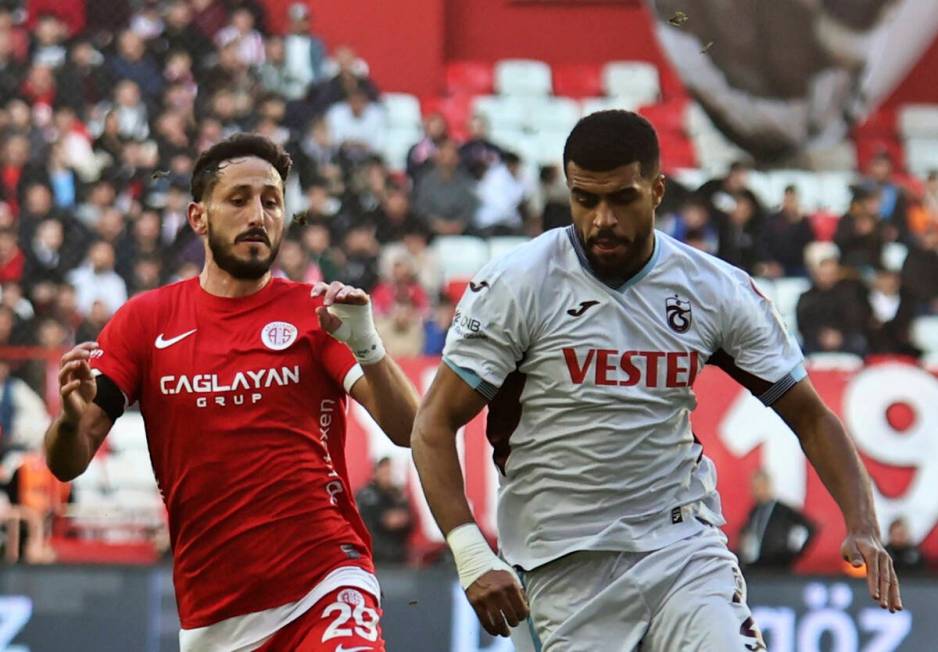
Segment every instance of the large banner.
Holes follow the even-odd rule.
[[[938,378],[919,367],[898,363],[886,363],[867,367],[857,372],[810,370],[810,378],[824,400],[845,422],[874,480],[878,513],[884,534],[893,518],[905,516],[914,542],[921,542],[928,557],[938,557]],[[818,535],[799,565],[801,572],[841,572],[839,550],[845,531],[838,508],[803,455],[797,439],[778,416],[719,370],[707,367],[694,384],[699,404],[692,417],[694,431],[718,469],[720,490],[731,545],[735,545],[737,535],[751,506],[750,477],[760,467],[771,472],[779,499],[804,510],[819,527]],[[416,544],[443,543],[423,498],[408,450],[394,447],[360,406],[352,404],[347,450],[353,491],[368,480],[372,461],[386,454],[394,459],[400,480],[407,483],[419,517]],[[484,413],[468,425],[460,435],[459,444],[469,499],[482,528],[495,539],[495,513],[498,476],[484,432]],[[402,361],[405,370],[421,391],[425,391],[435,374],[437,359]]]

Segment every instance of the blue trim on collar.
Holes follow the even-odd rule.
[[[659,236],[653,229],[654,245],[653,252],[649,260],[639,271],[620,286],[613,286],[601,279],[594,271],[590,265],[584,249],[578,238],[572,225],[566,228],[568,237],[580,262],[584,269],[602,283],[611,289],[623,292],[632,287],[648,275],[657,263],[660,257],[660,249]]]

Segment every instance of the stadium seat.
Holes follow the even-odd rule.
[[[811,287],[810,281],[805,278],[788,277],[775,279],[775,306],[784,322],[793,333],[797,333],[797,304],[801,295]]]
[[[469,279],[489,260],[489,249],[487,244],[483,239],[472,236],[441,236],[434,239],[433,246],[438,258],[442,262],[444,279],[445,283],[454,279]]]
[[[864,364],[863,358],[855,354],[843,352],[818,352],[806,356],[806,364],[811,370],[822,371],[858,371],[863,368]]]
[[[600,96],[602,97],[589,97],[581,100],[582,112],[584,116],[600,111],[617,109],[636,110],[639,108],[638,102],[631,98]]]
[[[898,130],[904,138],[938,138],[938,104],[908,104],[898,108]]]
[[[529,238],[522,236],[497,236],[488,239],[490,259],[495,259],[500,257],[515,249],[519,246],[529,241]]]
[[[121,453],[113,453],[108,455],[105,461],[105,472],[112,489],[119,492],[126,488],[135,489],[149,489],[156,490],[156,484],[150,459],[147,451],[129,451]]]
[[[545,131],[564,131],[569,133],[573,128],[581,116],[580,105],[574,100],[564,97],[531,98],[527,115],[526,126],[534,132]]]
[[[922,316],[912,321],[910,334],[912,343],[924,352],[934,354],[938,354],[938,316]]]
[[[562,165],[564,147],[569,133],[568,131],[543,131],[532,136],[532,150],[531,154],[534,158],[534,163],[541,166],[548,165]]]
[[[496,62],[494,72],[496,93],[505,96],[520,96],[524,97],[537,96],[548,96],[552,93],[551,70],[549,65],[540,61],[524,59],[507,59]]]
[[[938,137],[934,138],[914,138],[906,140],[905,145],[906,162],[908,170],[914,174],[925,176],[930,172],[938,169]]]
[[[444,117],[451,135],[458,140],[466,139],[466,130],[469,119],[473,112],[473,98],[469,95],[462,94],[449,97],[431,98],[423,102],[423,113],[439,112]]]
[[[491,129],[508,128],[522,129],[526,120],[527,105],[522,98],[514,97],[488,96],[477,96],[473,102],[473,113],[484,116]]]
[[[710,178],[706,172],[695,167],[688,167],[686,168],[678,168],[672,169],[669,176],[676,182],[688,190],[693,191],[698,188]]]
[[[451,95],[468,95],[491,94],[493,90],[493,73],[491,64],[472,61],[452,61],[446,64],[446,90]]]
[[[420,128],[421,124],[421,110],[420,103],[417,97],[406,93],[383,93],[381,101],[385,108],[389,127]]]
[[[148,447],[142,414],[135,410],[129,410],[123,414],[121,419],[115,422],[106,440],[109,450],[122,451],[147,451]]]
[[[881,263],[885,269],[896,272],[900,271],[908,254],[908,247],[902,243],[896,242],[891,242],[884,245],[881,256]]]
[[[629,98],[639,105],[656,103],[660,97],[660,81],[657,67],[652,63],[640,61],[615,61],[607,63],[603,68],[602,73],[603,85],[606,95],[611,96]]]
[[[422,134],[420,129],[412,127],[389,128],[384,137],[381,154],[390,169],[396,171],[403,171],[406,167],[407,155],[411,147],[418,142]]]
[[[603,91],[601,66],[593,64],[557,64],[552,67],[553,88],[556,95],[574,98],[583,98],[601,95]]]
[[[829,171],[816,173],[817,178],[820,185],[820,207],[839,215],[843,214],[848,210],[852,195],[850,187],[856,180],[856,174],[851,171],[840,172]]]

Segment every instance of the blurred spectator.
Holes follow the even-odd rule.
[[[801,209],[797,188],[792,184],[785,188],[781,206],[778,211],[768,216],[761,234],[761,252],[764,259],[753,269],[757,275],[772,278],[787,276],[805,276],[807,272],[804,263],[804,248],[815,239],[811,223]]]
[[[18,246],[16,232],[11,228],[0,229],[0,283],[11,281],[19,282],[22,277],[26,259],[25,255]]]
[[[926,563],[921,551],[911,540],[908,529],[908,525],[904,517],[897,517],[889,525],[886,550],[892,558],[895,569],[900,573],[916,573],[926,570]]]
[[[161,4],[160,0],[143,0],[142,5],[137,7],[136,11],[129,22],[129,28],[142,39],[146,42],[149,42],[163,32],[165,27],[161,14]]]
[[[406,172],[411,181],[415,183],[423,172],[430,167],[440,144],[449,138],[447,123],[443,115],[437,112],[426,115],[423,119],[423,135],[419,141],[411,147],[407,154],[406,165]]]
[[[324,119],[318,118],[309,122],[302,136],[290,145],[290,152],[295,164],[295,168],[301,187],[305,189],[315,182],[322,182],[325,187],[341,178],[342,172],[338,164],[339,150],[332,137],[329,126]]]
[[[44,66],[54,70],[60,67],[65,61],[67,52],[65,46],[68,36],[68,30],[66,26],[57,16],[50,14],[45,14],[40,16],[32,32],[34,41],[32,46],[31,63],[35,65]]]
[[[347,151],[352,150],[352,156],[360,158],[362,154],[380,152],[383,144],[386,130],[386,117],[383,107],[376,102],[372,102],[366,92],[360,88],[349,89],[347,100],[335,103],[326,114],[325,119],[330,131],[331,140]]]
[[[34,114],[41,105],[46,113],[56,104],[57,96],[57,88],[54,70],[46,65],[34,64],[29,69],[20,89],[20,96],[34,107]]]
[[[75,342],[95,341],[112,314],[105,303],[100,300],[95,300],[92,304],[90,309],[85,317],[78,326],[75,333]]]
[[[7,137],[2,147],[2,154],[0,154],[0,196],[10,207],[14,215],[18,215],[24,187],[28,184],[42,176],[37,169],[29,164],[30,143],[27,137],[21,134],[15,133]]]
[[[883,246],[886,240],[884,233],[885,229],[879,215],[879,196],[877,190],[857,185],[853,190],[853,194],[848,211],[839,221],[834,237],[834,241],[841,251],[841,263],[845,266],[854,268],[859,271],[872,270],[880,264]]]
[[[869,295],[870,308],[872,319],[869,339],[871,353],[902,354],[916,357],[921,353],[910,342],[910,326],[914,313],[912,304],[901,295],[901,280],[898,273],[887,269],[877,269]]]
[[[407,221],[404,226],[401,241],[387,244],[383,249],[381,257],[381,268],[386,275],[390,274],[392,263],[399,256],[404,254],[412,260],[417,271],[417,279],[429,296],[437,296],[442,289],[444,277],[442,264],[434,250],[429,247],[429,229],[422,220],[416,219]]]
[[[318,86],[311,86],[308,96],[312,101],[314,113],[324,113],[335,103],[347,100],[354,91],[363,91],[371,102],[378,101],[380,94],[377,88],[368,75],[367,64],[358,57],[352,48],[345,46],[340,46],[334,51],[333,59],[336,69],[335,74],[329,80]]]
[[[311,263],[317,266],[319,276],[326,282],[330,282],[339,277],[339,264],[331,247],[331,234],[329,229],[323,222],[314,222],[302,227],[299,233],[299,239]]]
[[[164,16],[165,23],[162,31],[151,44],[152,49],[164,62],[171,53],[182,51],[188,52],[195,61],[202,61],[213,51],[211,39],[206,39],[193,22],[193,7],[185,0],[171,0]]]
[[[403,238],[406,230],[411,228],[410,223],[418,220],[411,210],[409,192],[404,188],[392,183],[388,187],[380,201],[380,205],[373,214],[376,225],[376,239],[383,245],[393,242],[398,242]]]
[[[65,232],[61,222],[55,219],[49,218],[41,221],[35,230],[26,250],[26,260],[24,269],[25,283],[30,284],[45,281],[60,283],[64,281],[66,273],[76,265],[83,255],[81,248],[73,245],[67,247],[65,241]]]
[[[901,272],[902,287],[912,303],[913,314],[931,314],[938,315],[938,227],[933,227],[924,233],[916,244],[912,245],[903,265]]]
[[[287,99],[296,100],[304,97],[310,85],[324,80],[324,66],[326,58],[326,48],[322,41],[312,33],[310,11],[306,4],[297,2],[290,5],[288,12],[289,21],[286,35],[282,38],[285,57],[285,66],[289,82],[283,93]]]
[[[227,11],[221,0],[191,0],[191,6],[193,10],[193,25],[198,29],[202,36],[212,42],[217,34],[225,25],[227,21]]]
[[[517,235],[521,233],[523,223],[521,209],[527,194],[527,187],[518,174],[520,160],[517,155],[511,152],[505,152],[502,159],[490,165],[483,173],[476,186],[476,192],[479,202],[472,222],[475,232],[482,236],[503,235]]]
[[[343,241],[344,262],[338,265],[336,280],[364,290],[370,293],[378,281],[378,255],[381,248],[374,236],[373,228],[368,224],[354,225],[346,231]]]
[[[455,310],[455,305],[450,297],[443,291],[438,297],[438,301],[432,310],[431,315],[424,323],[424,355],[438,356],[442,354],[449,328],[454,318]]]
[[[704,197],[696,194],[691,194],[683,201],[676,212],[668,213],[660,220],[658,228],[679,240],[688,244],[694,243],[695,247],[708,253],[715,255],[719,249],[719,231],[712,213],[710,205]]]
[[[797,305],[797,323],[803,339],[802,348],[806,354],[821,352],[847,352],[865,356],[868,347],[867,332],[871,317],[866,288],[857,281],[846,277],[840,265],[839,256],[835,248],[823,247],[815,263],[808,265],[813,283],[812,287],[799,297]]]
[[[375,315],[375,326],[385,345],[389,355],[408,358],[420,356],[424,348],[424,339],[423,320],[421,314],[413,303],[405,300],[395,301],[388,312],[379,316]]]
[[[56,79],[59,102],[70,106],[77,114],[82,115],[87,107],[95,105],[105,98],[109,90],[106,75],[102,69],[104,58],[87,40],[79,39],[70,46],[68,60],[57,70]]]
[[[864,184],[878,196],[877,214],[884,226],[883,236],[886,241],[894,241],[898,239],[906,240],[908,235],[907,212],[908,208],[906,196],[904,189],[895,183],[893,177],[893,162],[888,152],[880,152],[871,158],[867,172],[867,177]]]
[[[238,8],[232,13],[229,24],[217,32],[214,38],[219,47],[223,48],[231,44],[235,46],[238,58],[245,67],[257,67],[264,63],[265,57],[264,40],[254,27],[255,18],[253,13],[246,8]]]
[[[754,270],[757,262],[765,258],[762,248],[762,240],[763,219],[747,193],[743,192],[733,196],[734,203],[728,212],[719,237],[719,248],[717,254],[720,258],[735,266],[740,268],[751,274]]]
[[[938,228],[938,171],[932,171],[926,176],[924,191],[920,202],[916,205],[909,208],[908,217],[908,225],[910,233],[909,240],[914,242],[914,237],[919,237],[927,231],[934,228]]]
[[[318,265],[311,261],[307,253],[300,242],[291,238],[285,238],[282,242],[274,270],[274,274],[294,281],[312,284],[324,280]]]
[[[429,301],[426,291],[420,286],[416,274],[416,266],[414,261],[406,251],[398,250],[394,258],[387,262],[391,265],[389,272],[373,290],[371,296],[374,311],[376,315],[385,315],[390,313],[397,303],[410,306],[411,310],[421,315],[425,315],[429,307]]]
[[[493,164],[502,160],[503,150],[489,140],[489,125],[487,119],[481,114],[471,116],[468,123],[468,138],[459,148],[459,156],[460,162],[464,169],[477,179],[481,178],[482,174]]]
[[[8,32],[0,32],[0,98],[10,98],[17,95],[25,74],[25,67],[22,61],[18,60],[14,52],[13,39],[9,37]]]
[[[274,36],[267,39],[265,45],[265,60],[258,70],[258,76],[261,84],[265,91],[290,99],[294,99],[297,83],[286,63],[286,56],[283,38]],[[305,85],[301,88],[305,92]]]
[[[442,235],[458,235],[466,231],[479,204],[472,178],[459,167],[459,153],[455,142],[450,139],[440,144],[434,160],[433,167],[423,175],[416,189],[415,210],[430,226],[433,232]]]
[[[161,258],[156,255],[140,255],[133,260],[133,264],[129,288],[132,294],[135,294],[149,290],[155,289],[161,285],[163,280],[163,263]]]
[[[160,70],[155,60],[147,53],[143,39],[132,31],[126,29],[118,36],[117,54],[109,60],[108,65],[115,80],[128,80],[134,82],[138,90],[148,101],[156,101],[160,96],[164,81]]]
[[[133,140],[145,140],[149,135],[149,116],[147,106],[141,95],[139,86],[133,80],[121,80],[114,88],[114,101],[98,108],[99,113],[108,113],[113,110],[116,117],[119,135],[122,139]]]
[[[753,191],[748,187],[748,178],[750,167],[747,163],[736,161],[730,165],[728,172],[724,177],[711,179],[698,188],[697,194],[707,202],[710,208],[724,215],[729,215],[736,203],[735,196],[740,195],[745,195],[751,203],[756,214],[761,215],[764,211],[760,201]]]
[[[816,527],[814,523],[798,510],[781,502],[775,497],[772,485],[772,479],[766,471],[761,470],[752,475],[751,490],[754,503],[741,530],[739,556],[742,563],[751,568],[763,568],[781,570],[790,568],[804,552],[814,535]]]
[[[407,559],[407,540],[413,528],[413,521],[408,500],[402,487],[393,480],[391,460],[385,457],[377,461],[374,466],[373,479],[357,493],[356,500],[364,522],[372,536],[372,545],[374,560],[378,563],[404,563]]]
[[[56,360],[61,357],[64,348],[72,342],[71,333],[63,324],[51,317],[43,317],[36,320],[37,324],[30,334],[31,338],[29,344],[45,350],[40,353],[42,357],[30,360],[22,365],[19,374],[35,392],[44,392],[47,386],[47,376],[49,372],[47,360],[51,359]]]
[[[88,261],[68,274],[68,280],[76,289],[78,310],[86,316],[96,300],[102,301],[112,315],[128,298],[126,283],[114,270],[115,262],[115,253],[112,245],[102,240],[98,240],[91,245],[88,251]]]
[[[566,226],[572,224],[572,216],[569,203],[569,190],[565,182],[565,176],[561,174],[560,167],[556,165],[547,165],[540,168],[536,187],[531,199],[530,206],[533,214],[540,217],[540,230],[544,231],[554,228]]]
[[[12,281],[4,282],[0,290],[0,303],[10,308],[17,316],[22,321],[27,322],[35,316],[35,312],[31,303],[24,295],[22,284]]]

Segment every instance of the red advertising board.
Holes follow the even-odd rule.
[[[917,366],[890,362],[852,371],[810,370],[810,378],[822,397],[848,428],[873,478],[881,527],[885,530],[891,520],[900,515],[907,519],[913,540],[920,542],[931,559],[938,557],[938,378]],[[839,548],[845,531],[838,508],[802,454],[798,440],[778,416],[719,370],[707,368],[694,383],[699,405],[691,417],[694,431],[719,470],[718,485],[727,522],[725,529],[732,545],[751,505],[749,483],[752,473],[762,466],[771,473],[779,498],[803,510],[819,525],[819,533],[797,569],[807,572],[837,572],[841,567]],[[385,455],[393,457],[400,479],[408,483],[421,523],[415,536],[419,544],[441,540],[420,492],[408,450],[392,446],[360,406],[352,406],[347,451],[353,490],[367,481],[372,460]],[[479,523],[493,538],[498,472],[491,460],[491,449],[484,438],[484,414],[468,425],[460,441],[467,493]],[[435,359],[402,361],[403,368],[422,392],[429,386],[439,361]]]

